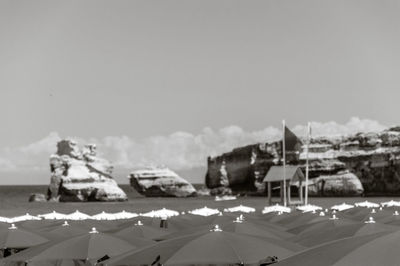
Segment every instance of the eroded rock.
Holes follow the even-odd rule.
[[[150,169],[139,170],[133,171],[129,176],[131,185],[141,194],[150,197],[187,197],[196,195],[196,191],[194,187],[187,181],[178,175],[174,172],[167,168],[148,168]]]
[[[122,201],[127,200],[127,196],[118,186],[116,182],[111,175],[113,167],[107,160],[96,157],[96,146],[93,144],[86,145],[81,151],[73,140],[61,140],[57,145],[57,153],[50,156],[51,181],[48,190],[48,199],[54,201],[63,201],[61,202],[74,201],[82,202],[89,201]]]

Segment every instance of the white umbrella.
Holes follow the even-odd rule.
[[[140,215],[146,217],[159,218],[163,218],[167,217],[178,216],[179,214],[179,212],[172,210],[164,208],[162,208],[162,209],[154,211],[153,209],[151,212],[148,212],[146,213]]]
[[[400,202],[399,201],[389,200],[391,201],[383,202],[381,204],[382,206],[387,207],[398,207],[400,206]]]
[[[288,207],[283,206],[278,204],[276,204],[276,205],[264,207],[264,209],[262,211],[263,214],[272,213],[270,212],[286,213],[290,213],[291,211],[292,210]]]
[[[103,210],[101,213],[91,216],[91,219],[98,220],[116,220],[115,216],[114,215],[114,214],[104,212]]]
[[[188,212],[194,215],[207,216],[215,215],[220,213],[221,212],[217,209],[212,209],[205,206],[205,207],[197,209]]]
[[[341,211],[347,210],[355,207],[353,206],[355,205],[345,204],[347,203],[343,203],[341,204],[332,206],[331,208],[332,210]]]
[[[306,205],[298,206],[296,209],[306,213],[307,212],[311,212],[319,210],[322,210],[323,208],[319,206],[315,205],[307,204],[309,205]]]
[[[12,223],[12,219],[7,217],[4,217],[0,216],[0,222],[11,223]]]
[[[42,219],[36,216],[33,216],[28,213],[27,213],[24,215],[11,218],[12,223],[23,221],[32,220],[40,220]]]
[[[370,202],[366,200],[367,201],[355,203],[355,206],[358,207],[374,208],[378,208],[380,205],[376,203]]]
[[[250,207],[241,205],[238,206],[230,208],[224,209],[224,212],[237,212],[248,213],[255,212],[255,208]]]
[[[91,216],[81,212],[77,210],[76,211],[72,213],[65,216],[65,219],[72,220],[84,220],[91,219]]]
[[[64,220],[66,216],[65,214],[59,213],[55,211],[52,211],[54,212],[43,214],[37,216],[47,220]]]
[[[114,216],[118,219],[129,219],[134,218],[140,215],[138,215],[138,214],[130,212],[126,212],[124,209],[123,211],[115,213],[114,212]]]

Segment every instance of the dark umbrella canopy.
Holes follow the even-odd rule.
[[[80,227],[82,226],[72,225],[66,222],[48,231],[42,232],[40,234],[51,240],[60,240],[71,237],[85,234],[89,231],[87,229]]]
[[[99,259],[106,255],[110,257],[124,253],[137,247],[121,239],[92,230],[90,233],[86,233],[85,235],[73,237],[53,244],[49,246],[45,245],[36,248],[25,255],[24,260],[35,262],[67,259],[88,260]]]
[[[303,232],[312,231],[316,229],[319,229],[324,230],[350,224],[361,224],[358,222],[342,218],[337,218],[333,219],[329,217],[322,217],[318,216],[302,224],[288,230],[287,231],[293,234],[299,234]]]
[[[286,239],[294,236],[294,235],[288,232],[274,229],[267,226],[264,226],[247,221],[245,221],[235,220],[235,221],[225,224],[221,226],[224,231],[250,235],[255,236],[269,238],[282,239]]]
[[[163,241],[147,248],[121,255],[108,261],[106,265],[151,265],[155,262],[166,265],[235,265],[242,262],[247,263],[255,263],[269,256],[276,256],[280,258],[288,257],[296,252],[286,247],[286,243],[281,243],[275,239],[267,239],[252,236],[221,231],[216,230],[203,234],[194,234]]]
[[[333,220],[328,222],[315,224],[315,225],[302,232],[290,240],[301,245],[310,247],[313,246],[344,238],[356,236],[368,235],[373,234],[384,232],[390,233],[398,229],[395,227],[377,223],[341,223],[340,220]]]
[[[287,257],[293,253],[292,251],[274,243],[265,241],[263,239],[226,232],[210,232],[194,239],[186,244],[175,252],[164,264],[167,265],[208,265],[212,264],[217,265],[222,265],[249,264],[256,263],[260,260],[268,256],[276,256],[279,258]]]
[[[354,265],[373,266],[377,265],[394,266],[399,266],[400,256],[400,231],[396,231],[389,233],[379,233],[370,235],[348,238],[328,243],[295,255],[278,263],[278,265],[303,265],[312,266],[321,265],[321,261],[326,266],[339,266]]]
[[[133,227],[129,227],[117,232],[112,234],[113,235],[128,242],[137,247],[143,247],[151,245],[156,243],[156,241],[147,238],[139,237],[137,235],[137,231],[136,233],[134,229],[133,231]]]
[[[0,230],[0,248],[14,248],[18,249],[31,247],[37,245],[44,243],[49,240],[37,234],[21,229],[17,227],[14,224],[8,227],[10,228]]]
[[[355,249],[372,240],[384,234],[379,234],[356,237],[352,237],[330,242],[326,244],[317,246],[317,247],[298,253],[286,259],[279,261],[275,266],[322,266],[320,265],[329,266],[337,266],[336,262],[337,262],[343,257],[350,253]],[[359,258],[362,260],[360,264],[348,264],[348,266],[365,265],[366,260],[364,260],[364,257]],[[384,264],[375,264],[378,265],[386,265]]]
[[[169,231],[164,228],[156,227],[149,225],[144,224],[139,221],[135,224],[127,227],[121,230],[114,232],[113,234],[117,236],[126,235],[132,236],[133,237],[144,238],[152,240],[158,240],[162,238],[164,236],[170,233],[170,231]]]

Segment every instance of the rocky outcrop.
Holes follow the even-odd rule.
[[[30,195],[28,201],[31,202],[46,202],[47,200],[45,195],[41,193],[35,193]]]
[[[96,156],[96,146],[92,144],[85,145],[81,151],[73,140],[61,140],[57,145],[57,153],[50,156],[51,181],[48,190],[48,200],[67,202],[70,201],[77,201],[81,202],[90,201],[122,201],[127,200],[127,196],[118,186],[116,182],[111,175],[113,168],[111,164],[106,160]]]
[[[196,195],[196,190],[191,184],[168,168],[148,168],[150,169],[139,170],[133,171],[129,176],[131,185],[141,194],[150,197],[187,197]]]
[[[321,137],[312,139],[309,148],[309,158],[310,194],[319,195],[400,195],[400,126],[377,133],[359,133],[351,136],[337,137]],[[209,188],[215,188],[227,184],[235,191],[240,191],[264,193],[266,188],[261,181],[272,165],[281,164],[281,142],[255,144],[242,147],[216,157],[208,158],[208,168],[206,176],[206,183]],[[304,171],[306,158],[305,145],[300,154],[291,154],[287,156],[290,164],[299,165]],[[227,176],[228,182],[224,181]]]

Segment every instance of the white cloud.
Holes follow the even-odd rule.
[[[348,122],[344,124],[340,124],[336,122],[332,121],[323,123],[319,122],[311,122],[312,134],[313,137],[324,136],[345,136],[358,133],[359,132],[379,132],[387,128],[387,126],[383,125],[378,122],[374,120],[366,119],[361,119],[357,117],[352,117]],[[300,136],[306,136],[306,125],[298,125],[293,128],[293,131]]]
[[[24,153],[35,155],[43,153],[48,153],[46,154],[52,153],[55,149],[57,142],[62,139],[61,138],[57,132],[50,132],[49,135],[44,138],[40,140],[23,147],[19,149]]]
[[[92,139],[86,140],[79,138],[75,138],[80,146],[93,142],[97,144],[99,156],[107,159],[113,162],[116,168],[125,168],[129,169],[151,165],[165,165],[176,170],[184,170],[192,168],[205,166],[208,155],[214,156],[238,147],[259,142],[266,142],[277,140],[281,137],[281,128],[269,127],[255,131],[247,131],[235,125],[216,130],[206,127],[198,135],[180,131],[164,136],[154,136],[139,140],[126,136],[110,136],[99,139]],[[61,138],[57,132],[53,132],[44,138],[23,147],[0,150],[0,171],[20,169],[48,169],[48,159],[50,154],[56,152],[56,144]],[[384,130],[386,127],[373,120],[352,118],[345,124],[339,124],[333,121],[324,123],[312,122],[313,136],[326,135],[344,135],[353,134],[361,131],[374,132]],[[305,124],[292,127],[294,132],[300,136],[305,135],[306,129]]]

